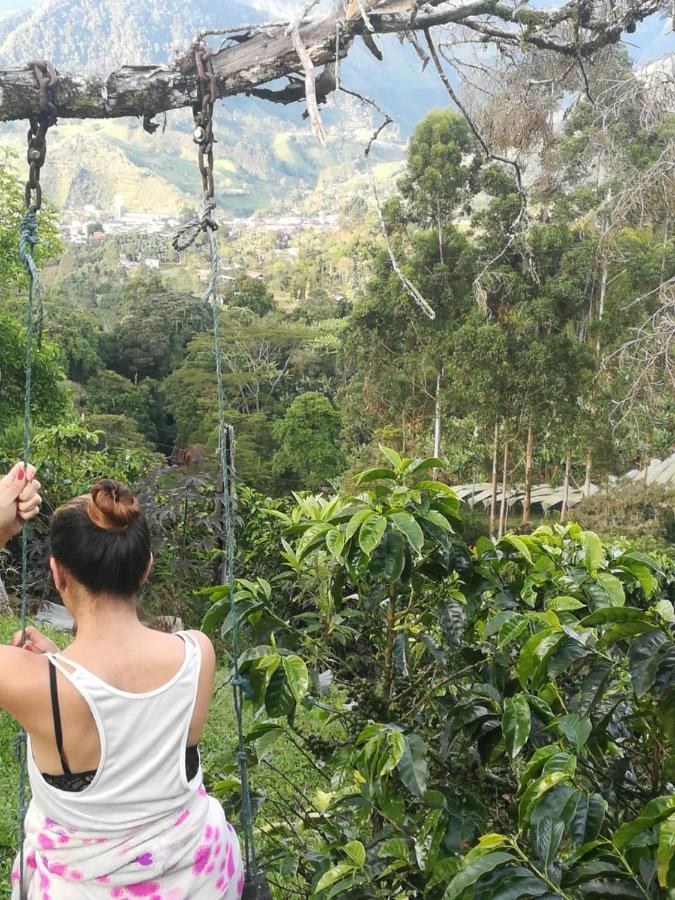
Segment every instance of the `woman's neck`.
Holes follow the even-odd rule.
[[[119,643],[125,643],[136,630],[143,628],[138,619],[135,598],[123,598],[105,595],[84,598],[78,603],[74,616],[77,628],[76,639],[78,643],[94,644],[104,642],[109,646]]]

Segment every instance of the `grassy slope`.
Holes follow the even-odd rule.
[[[18,768],[12,753],[12,745],[17,729],[16,723],[7,713],[0,712],[0,900],[10,898],[9,875],[17,844],[17,813]],[[236,738],[236,724],[230,690],[226,687],[217,692],[212,704],[207,725],[200,745],[207,786],[218,780],[220,766],[227,751],[231,749]],[[253,772],[253,789],[274,796],[288,794],[288,787],[284,779],[289,777],[309,796],[320,786],[318,774],[305,764],[301,754],[286,743],[281,742],[274,747],[274,765],[281,774],[277,775],[264,767],[258,772]],[[0,618],[0,642],[7,643],[18,626],[17,620]],[[301,714],[299,718],[300,728],[319,731],[318,722]],[[63,646],[68,642],[64,635],[50,632],[50,637]],[[222,683],[222,674],[218,680]]]

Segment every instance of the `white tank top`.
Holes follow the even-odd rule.
[[[127,692],[112,686],[79,664],[57,653],[46,655],[80,693],[88,704],[98,731],[100,743],[100,762],[94,779],[84,790],[77,792],[64,791],[47,783],[38,769],[28,740],[28,770],[33,798],[44,813],[63,825],[91,832],[111,833],[146,826],[188,806],[203,782],[201,767],[191,781],[187,780],[185,764],[187,738],[195,706],[201,666],[201,651],[194,637],[186,632],[178,632],[185,645],[185,658],[180,668],[170,680],[155,690],[142,693]]]

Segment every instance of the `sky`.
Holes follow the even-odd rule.
[[[632,57],[639,63],[658,57],[675,49],[675,36],[672,30],[672,19],[669,21],[663,18],[651,17],[653,18],[641,24],[632,36],[628,47]],[[0,0],[0,19],[6,16],[30,8],[34,8],[40,4],[34,0]]]

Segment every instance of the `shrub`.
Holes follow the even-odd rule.
[[[246,739],[250,763],[272,765],[274,746],[287,740],[301,748],[321,788],[308,793],[303,772],[288,780],[288,797],[262,796],[261,837],[266,866],[288,890],[318,898],[426,898],[430,900],[504,900],[521,897],[565,898],[658,897],[675,887],[675,813],[673,747],[675,735],[674,571],[647,554],[607,543],[578,525],[541,527],[528,536],[508,535],[497,543],[481,537],[470,551],[461,538],[460,503],[450,488],[428,477],[438,460],[411,460],[385,449],[389,465],[362,473],[358,492],[349,497],[297,496],[295,508],[274,515],[287,526],[282,545],[287,571],[268,579],[241,580],[237,585],[237,614],[248,631],[250,645],[239,659],[247,702],[257,718]],[[204,625],[228,637],[233,621],[228,587],[214,589]],[[295,721],[299,705],[314,708],[333,728],[322,735],[305,734]],[[234,753],[219,786],[224,797],[237,804],[236,757]],[[280,617],[275,599],[280,588],[290,595],[287,618]]]
[[[586,498],[572,512],[573,518],[584,527],[604,534],[621,535],[632,538],[641,538],[648,535],[675,544],[675,487],[656,484],[646,485],[642,482],[624,484],[609,491],[601,490],[592,497]]]

